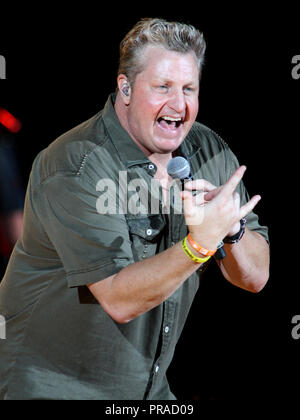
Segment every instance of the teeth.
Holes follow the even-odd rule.
[[[161,119],[172,121],[181,121],[181,118],[175,118],[167,116],[160,117],[163,118]]]

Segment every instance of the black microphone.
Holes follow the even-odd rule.
[[[183,186],[185,182],[193,180],[193,179],[190,172],[190,165],[188,161],[188,160],[181,156],[178,156],[173,158],[168,162],[167,169],[168,174],[174,179],[180,179],[182,182]],[[215,254],[215,258],[219,260],[223,259],[226,255],[226,253],[223,247],[224,244],[222,240],[221,243],[218,245],[217,250]]]

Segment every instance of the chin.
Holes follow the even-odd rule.
[[[181,144],[183,140],[184,139],[160,139],[160,140],[155,142],[156,146],[161,150],[161,153],[170,153],[175,151]]]

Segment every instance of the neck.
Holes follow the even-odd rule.
[[[116,100],[114,106],[115,111],[120,123],[126,131],[128,131],[127,122],[126,111],[126,107],[122,101],[120,97],[120,93],[118,92],[116,96]]]
[[[130,131],[130,128],[128,122],[128,106],[126,106],[122,100],[119,91],[117,94],[115,103],[114,108],[117,116],[121,125],[124,129],[129,135],[134,143],[142,150],[145,155],[149,158],[150,152],[145,149],[133,136]]]
[[[172,157],[172,153],[165,154],[161,154],[156,153],[149,155],[149,159],[154,163],[155,163],[158,168],[161,168],[165,170],[166,172],[167,165],[169,161]]]

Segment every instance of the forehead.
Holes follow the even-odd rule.
[[[139,76],[146,77],[177,78],[179,77],[183,79],[187,78],[192,79],[199,79],[199,68],[196,56],[194,52],[182,53],[165,49],[167,48],[156,46],[147,46],[143,51],[143,69]]]

